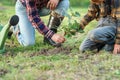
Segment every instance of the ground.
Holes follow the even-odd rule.
[[[34,46],[25,47],[21,46],[20,45],[14,35],[13,35],[11,39],[7,39],[5,44],[6,52],[2,54],[0,54],[0,80],[120,80],[120,55],[115,55],[111,53],[107,52],[103,50],[98,53],[87,51],[89,52],[84,53],[84,54],[79,51],[79,47],[81,43],[85,37],[89,30],[93,29],[96,24],[94,21],[93,22],[89,24],[86,28],[84,33],[78,33],[75,35],[73,35],[70,37],[65,36],[66,40],[66,42],[61,46],[63,47],[55,48],[53,47],[48,45],[44,45],[43,40],[43,36],[36,32],[36,42]],[[0,4],[0,23],[4,25],[6,24],[10,17],[11,16],[15,14],[14,7],[15,6],[8,5],[6,6],[1,3]],[[86,13],[87,9],[88,8],[77,8],[73,7],[74,11],[77,11],[81,13],[81,17],[80,18]],[[63,34],[61,33],[65,32],[63,31],[64,27],[67,27],[68,20],[66,17],[62,24],[60,30],[59,28],[59,33]],[[44,18],[42,18],[47,24],[48,16]],[[79,21],[78,17],[77,20]],[[4,1],[5,0],[1,1],[4,2]]]

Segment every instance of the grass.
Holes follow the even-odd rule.
[[[120,56],[118,55],[114,55],[104,51],[104,50],[96,54],[92,52],[89,51],[84,54],[80,53],[78,48],[80,44],[86,35],[88,31],[95,27],[90,27],[96,25],[95,21],[94,21],[88,25],[85,30],[85,33],[79,33],[69,38],[66,37],[67,40],[66,41],[63,45],[63,49],[59,49],[62,51],[57,51],[58,49],[48,45],[44,45],[42,41],[43,40],[43,36],[38,34],[38,32],[36,32],[36,43],[34,46],[24,47],[20,46],[14,36],[13,36],[11,40],[7,40],[6,43],[5,48],[6,46],[6,53],[2,54],[0,54],[0,80],[119,80],[120,78]],[[0,5],[1,6],[6,9],[2,10],[0,10],[0,24],[1,22],[4,26],[6,24],[10,16],[14,14],[14,7],[12,6],[3,6],[1,2]],[[81,18],[87,10],[87,8],[72,8],[76,11],[79,11],[81,14]],[[65,26],[67,23],[67,19],[66,17],[61,26],[61,27]],[[44,18],[41,18],[45,21],[47,20],[48,16]],[[62,31],[59,31],[59,33],[62,33]]]

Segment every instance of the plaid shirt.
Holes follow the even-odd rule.
[[[104,3],[97,5],[93,3],[90,3],[90,6],[89,6],[87,14],[81,19],[80,24],[80,28],[84,29],[86,25],[90,22],[95,19],[98,20],[99,20],[99,18],[107,16],[107,11],[106,13],[107,10],[106,5]],[[112,10],[110,15],[114,18],[112,19],[116,19],[117,21],[117,27],[116,42],[114,43],[119,44],[120,44],[120,7],[119,3],[120,5],[120,0],[112,0],[111,10],[112,8]]]
[[[54,33],[53,31],[49,30],[47,26],[46,27],[40,18],[39,14],[38,13],[38,9],[40,9],[46,6],[49,0],[20,0],[22,4],[26,7],[26,12],[27,10],[28,17],[33,26],[41,33],[44,35],[46,36],[44,37],[51,38]]]

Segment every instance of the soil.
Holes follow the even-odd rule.
[[[0,69],[0,76],[2,76],[8,73],[8,71],[4,69]]]
[[[62,46],[60,47],[50,48],[44,49],[38,50],[40,51],[33,52],[27,55],[29,57],[37,56],[42,55],[46,55],[59,54],[70,54],[72,51],[73,47],[67,47],[69,46],[64,47],[66,46]],[[10,57],[8,56],[14,57],[18,54],[17,53],[13,51],[6,51],[5,54],[2,54],[6,57]],[[8,49],[10,46],[7,46]]]
[[[37,52],[32,53],[30,56],[31,57],[41,55],[41,54],[46,55],[56,54],[61,53],[66,54],[70,54],[72,49],[71,47],[54,47],[56,48],[48,49],[43,49]]]

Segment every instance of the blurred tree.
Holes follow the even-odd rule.
[[[89,4],[89,0],[68,0],[70,1],[70,5],[75,7],[79,6],[82,7],[80,6],[84,7],[88,5]],[[1,3],[4,5],[13,5],[13,7],[16,0],[0,0],[0,4]]]
[[[8,6],[14,6],[14,5],[16,1],[17,0],[0,0],[0,4]]]
[[[88,5],[89,4],[89,0],[70,0],[70,5],[75,7],[80,6],[80,7],[83,6],[84,7]]]

